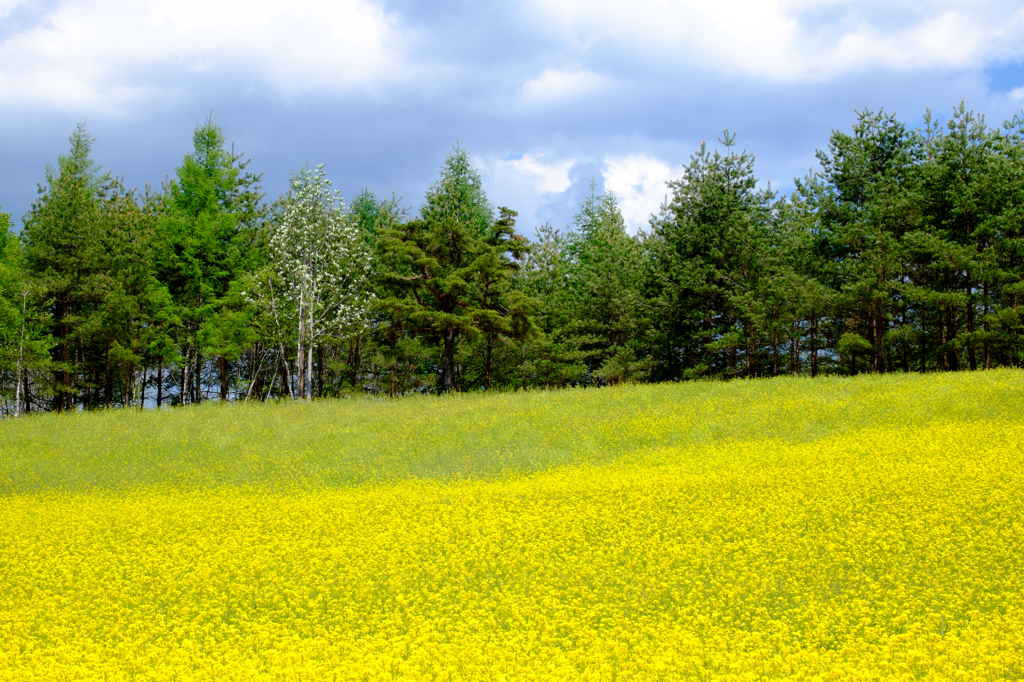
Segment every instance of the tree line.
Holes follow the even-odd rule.
[[[16,234],[9,216],[0,212],[0,410],[7,417],[34,411],[180,405],[212,400],[237,401],[371,394],[382,395],[738,377],[973,370],[1024,364],[1024,116],[993,127],[961,103],[944,124],[927,114],[915,129],[882,111],[860,111],[851,131],[835,131],[817,156],[821,169],[797,181],[791,195],[781,196],[756,180],[753,155],[737,149],[734,134],[725,131],[716,150],[701,144],[679,179],[668,183],[666,200],[647,228],[629,235],[615,196],[592,188],[569,226],[537,226],[533,240],[517,231],[515,210],[492,206],[464,147],[452,148],[417,212],[365,189],[346,205],[320,166],[296,170],[286,193],[268,202],[260,182],[213,119],[196,126],[192,149],[159,191],[130,189],[91,160],[92,137],[79,124]]]

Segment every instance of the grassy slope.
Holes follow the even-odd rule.
[[[159,412],[111,411],[87,414],[43,415],[0,424],[0,493],[237,485],[293,488],[332,487],[409,478],[489,478],[584,463],[601,464],[629,457],[649,458],[666,447],[676,452],[734,441],[765,440],[807,442],[877,427],[924,428],[940,423],[991,421],[1024,425],[1024,374],[1018,371],[995,371],[972,374],[867,376],[849,379],[792,379],[622,387],[610,389],[414,398],[395,401],[359,400],[221,406],[215,404]]]

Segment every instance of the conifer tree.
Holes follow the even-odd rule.
[[[573,263],[567,283],[575,310],[573,329],[576,343],[594,379],[610,383],[641,378],[645,373],[644,353],[637,333],[641,316],[642,251],[637,239],[627,234],[617,199],[610,191],[596,194],[596,185],[592,180],[589,195],[574,218],[575,229],[571,244]]]
[[[441,346],[440,393],[455,389],[455,366],[456,346],[460,336],[466,335],[474,339],[483,333],[481,321],[494,319],[482,300],[478,280],[495,253],[513,253],[510,240],[498,239],[496,245],[488,244],[489,232],[493,224],[493,212],[484,192],[479,174],[471,165],[467,150],[458,145],[446,156],[439,178],[428,190],[420,218],[399,224],[385,232],[383,245],[391,264],[390,281],[399,286],[398,290],[381,303],[394,314],[407,320],[412,328],[439,341]]]
[[[575,322],[576,316],[576,303],[568,287],[567,283],[574,266],[572,235],[546,224],[537,228],[537,237],[530,245],[530,252],[525,256],[522,268],[517,272],[515,281],[517,289],[536,302],[532,318],[537,333],[526,338],[521,343],[517,381],[519,386],[525,388],[528,381],[548,388],[561,387],[583,381],[588,369],[583,360],[587,353],[580,349]]]
[[[226,398],[229,358],[240,350],[232,341],[246,336],[236,325],[245,323],[245,316],[237,314],[241,298],[229,296],[232,283],[241,273],[255,270],[257,228],[264,214],[258,175],[245,170],[248,162],[227,148],[224,130],[211,118],[196,127],[193,136],[193,150],[185,156],[173,179],[167,183],[160,205],[159,238],[159,280],[167,285],[176,307],[176,317],[182,321],[178,329],[179,403],[198,402],[202,399],[202,375],[207,351],[217,353],[217,372],[220,378],[222,400]]]
[[[59,156],[57,166],[46,166],[46,185],[39,188],[39,197],[26,217],[23,234],[26,268],[39,284],[43,297],[52,300],[52,333],[55,343],[52,355],[52,376],[49,389],[52,393],[53,408],[59,411],[73,408],[80,390],[89,388],[80,384],[80,379],[88,378],[89,362],[95,360],[86,353],[91,340],[89,336],[94,326],[86,323],[96,310],[99,298],[95,277],[101,271],[104,258],[105,223],[101,218],[101,208],[110,180],[109,175],[101,172],[90,155],[94,139],[90,137],[84,124],[79,124],[69,139],[69,154]]]
[[[758,331],[753,324],[756,313],[752,306],[767,248],[766,231],[771,214],[774,197],[770,190],[759,190],[753,170],[754,156],[734,151],[735,136],[727,131],[720,140],[727,153],[711,152],[704,143],[692,157],[682,178],[668,183],[672,195],[652,222],[652,236],[648,245],[651,261],[651,294],[657,322],[656,365],[659,378],[676,378],[706,375],[733,376],[752,374],[755,363],[752,353]],[[739,349],[746,350],[745,368],[739,366]]]

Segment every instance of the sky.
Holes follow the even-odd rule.
[[[85,122],[95,139],[94,158],[130,186],[161,185],[190,149],[192,129],[211,114],[262,178],[269,199],[286,190],[289,173],[304,163],[321,164],[347,199],[366,187],[388,198],[393,193],[415,213],[448,151],[458,142],[468,149],[492,204],[518,210],[520,231],[531,235],[538,224],[568,225],[592,182],[615,193],[631,231],[644,228],[702,140],[713,146],[726,128],[736,133],[738,146],[756,155],[756,176],[784,194],[816,165],[815,150],[826,147],[831,130],[851,128],[858,110],[883,108],[916,126],[927,108],[942,120],[961,99],[996,125],[1024,108],[1024,5],[1000,0],[633,0],[629,3],[606,0],[386,0],[0,0],[0,207],[21,224],[49,164],[55,163],[77,122]]]

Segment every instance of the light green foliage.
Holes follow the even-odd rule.
[[[178,363],[179,403],[200,401],[204,353],[215,353],[220,356],[218,371],[221,399],[226,399],[229,391],[229,363],[252,343],[248,317],[244,312],[241,298],[231,286],[240,273],[256,270],[260,254],[257,228],[264,214],[259,175],[246,171],[247,162],[228,148],[224,130],[211,118],[196,127],[193,134],[193,149],[185,158],[154,207],[159,216],[160,249],[158,256],[158,276],[171,295],[181,324],[165,331],[172,336],[175,355],[163,359]]]
[[[25,381],[0,375],[0,394],[26,389],[14,402],[31,411],[198,402],[369,394],[396,396],[419,392],[606,385],[625,382],[802,375],[948,371],[1024,366],[1024,116],[994,128],[961,103],[942,125],[929,114],[917,129],[882,111],[861,111],[851,129],[834,131],[818,158],[822,168],[799,181],[792,196],[781,198],[755,176],[753,155],[737,149],[735,133],[726,130],[717,149],[701,144],[680,178],[669,183],[667,200],[647,231],[628,235],[615,195],[591,188],[570,226],[517,226],[515,209],[491,206],[467,150],[457,144],[446,157],[415,218],[399,202],[363,189],[347,210],[332,198],[305,202],[305,182],[267,207],[257,182],[212,118],[194,129],[192,148],[160,194],[131,192],[96,166],[85,126],[77,128],[26,220],[21,250],[6,242],[0,340],[10,369],[11,339],[26,332]],[[339,273],[362,261],[362,284]],[[19,309],[10,281],[24,294]]]
[[[427,191],[424,205],[421,210],[421,216],[425,221],[436,225],[449,234],[452,248],[458,248],[463,240],[479,239],[485,237],[494,218],[492,208],[484,192],[480,175],[471,165],[468,151],[457,143],[452,151],[446,155],[439,177]]]
[[[548,388],[560,387],[583,380],[588,369],[583,360],[587,353],[580,349],[574,324],[576,304],[567,285],[574,262],[572,252],[573,236],[546,224],[539,227],[529,254],[525,257],[523,266],[516,275],[516,287],[538,303],[533,314],[534,323],[539,333],[525,339],[520,349],[521,357],[518,372],[512,376],[513,385],[525,388],[529,376],[532,384]]]
[[[26,409],[29,400],[25,389],[32,377],[43,375],[50,365],[49,351],[53,344],[48,332],[50,319],[39,283],[33,280],[25,270],[23,248],[17,236],[9,230],[10,224],[9,216],[0,210],[0,416],[19,416]]]

